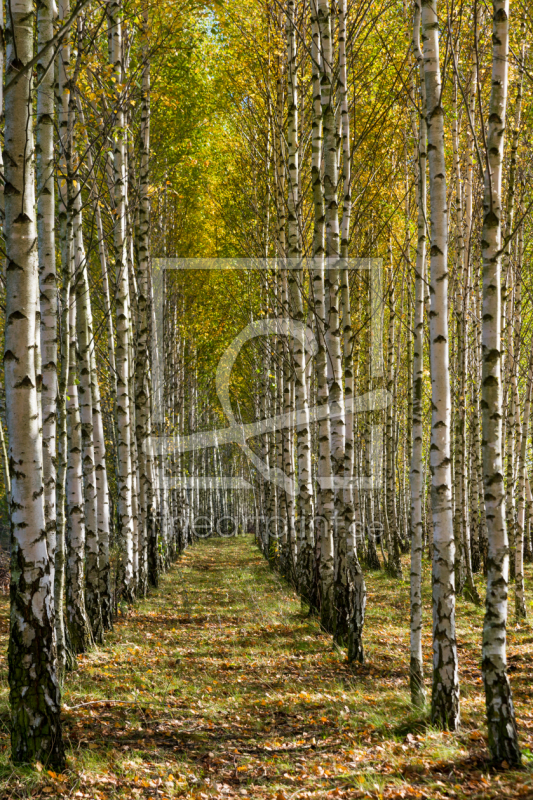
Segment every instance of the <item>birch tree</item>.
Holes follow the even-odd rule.
[[[52,582],[55,573],[56,525],[56,477],[57,363],[57,288],[57,280],[55,252],[55,213],[54,158],[54,64],[46,47],[53,37],[54,7],[52,0],[46,0],[37,8],[37,45],[41,54],[37,69],[38,77],[36,135],[37,236],[38,240],[40,310],[40,330],[42,385],[41,395],[43,450],[43,472],[45,512]]]
[[[318,17],[322,51],[321,95],[324,142],[324,188],[326,256],[325,299],[325,342],[327,350],[328,378],[328,402],[330,414],[330,437],[324,445],[329,446],[334,490],[333,538],[335,547],[334,564],[334,615],[333,622],[336,639],[343,641],[347,633],[346,621],[348,616],[344,586],[346,571],[346,540],[344,498],[343,484],[344,480],[345,442],[345,417],[341,326],[342,320],[340,277],[340,235],[338,205],[339,159],[339,140],[335,113],[336,99],[334,89],[334,24],[330,8],[321,0],[318,4]]]
[[[313,50],[315,60],[318,64],[318,74],[313,83],[313,118],[314,136],[312,176],[314,203],[314,228],[313,247],[314,267],[312,277],[315,317],[318,343],[316,362],[317,400],[318,406],[327,407],[329,402],[327,375],[327,354],[325,336],[326,312],[325,285],[325,195],[322,174],[322,156],[324,101],[322,97],[322,81],[324,75],[329,86],[323,90],[329,93],[327,102],[331,102],[331,77],[324,65],[326,58],[331,59],[331,24],[328,3],[317,3],[316,12],[317,23],[313,30],[313,36],[317,43]],[[334,613],[334,545],[332,529],[332,519],[334,502],[331,478],[332,472],[330,441],[331,430],[329,415],[320,420],[318,434],[319,443],[318,466],[319,491],[317,507],[318,519],[320,590],[320,610],[321,620],[326,630],[333,631],[335,618]]]
[[[530,352],[521,432],[518,471],[518,507],[517,520],[515,583],[515,617],[517,621],[526,618],[527,614],[526,609],[524,581],[524,546],[526,530],[526,489],[527,471],[526,467],[527,443],[529,431],[531,407],[531,395],[533,387],[533,347]]]
[[[31,68],[17,75],[33,57],[33,4],[27,0],[13,0],[9,9],[6,28],[5,157],[5,183],[6,301],[4,362],[10,473],[11,562],[9,668],[12,758],[15,763],[43,761],[60,770],[65,763],[60,716],[60,692],[57,677],[54,625],[53,583],[47,537],[44,501],[42,440],[36,366],[39,348],[38,309],[38,264],[33,157],[32,80]],[[15,75],[19,79],[10,85]]]
[[[124,114],[121,87],[123,78],[122,61],[122,11],[119,2],[111,2],[108,8],[109,42],[110,57],[116,88],[114,113],[115,127],[113,168],[115,216],[114,233],[117,320],[116,335],[118,460],[118,512],[121,546],[121,571],[120,592],[128,603],[134,600],[132,497],[133,483],[131,451],[131,439],[132,433],[130,391],[130,304],[126,246],[126,188]]]
[[[287,32],[288,114],[288,171],[289,179],[288,210],[288,254],[292,262],[288,271],[291,316],[298,322],[304,322],[304,309],[302,295],[303,270],[300,264],[301,254],[301,232],[299,228],[300,188],[300,170],[298,56],[295,5],[291,0],[288,7]],[[297,565],[297,581],[301,594],[313,604],[314,563],[313,498],[311,479],[311,432],[307,386],[305,374],[305,353],[301,339],[297,336],[292,342],[292,355],[294,363],[295,406],[299,421],[296,428],[297,446],[299,527]]]
[[[494,762],[516,765],[521,763],[514,710],[506,666],[506,632],[509,564],[509,554],[505,515],[505,493],[503,475],[501,344],[502,176],[508,81],[509,23],[509,0],[494,0],[493,5],[491,92],[486,135],[486,159],[484,177],[482,248],[483,264],[482,361],[482,449],[485,507],[488,543],[487,574],[487,589],[483,632],[482,669],[485,690],[490,751]]]
[[[99,612],[104,631],[112,629],[111,571],[109,545],[110,533],[110,508],[103,420],[102,415],[100,387],[98,379],[96,354],[87,267],[84,260],[80,277],[83,285],[83,310],[86,315],[88,332],[87,351],[88,360],[84,368],[89,370],[92,411],[92,427],[94,454],[94,466],[96,493],[96,533],[97,555],[93,562],[98,574],[98,585],[94,590],[98,597]],[[106,319],[111,394],[114,406],[116,394],[115,346],[104,236],[100,205],[93,185],[90,195],[94,200],[94,211],[99,258],[101,268],[104,299],[104,312]],[[88,174],[94,174],[94,164],[89,140],[86,135],[86,157]],[[82,128],[86,128],[83,110],[78,96],[76,103],[78,116]],[[80,226],[79,235],[83,237],[83,230]],[[79,245],[83,248],[83,238]]]
[[[83,238],[81,203],[81,192],[77,191],[75,203],[75,265],[77,278],[76,285],[76,329],[78,345],[80,422],[81,426],[83,482],[86,538],[85,555],[86,567],[85,604],[93,636],[96,642],[103,642],[103,625],[99,591],[100,587],[100,570],[99,561],[100,553],[98,523],[98,505],[94,427],[96,413],[93,402],[94,379],[92,373],[93,365],[91,355],[93,344],[93,334],[89,284]]]
[[[417,706],[424,705],[426,697],[423,680],[422,641],[422,600],[421,596],[423,533],[423,451],[423,406],[424,334],[424,305],[426,242],[426,201],[427,133],[425,115],[426,106],[423,56],[420,44],[420,27],[421,13],[420,2],[415,2],[413,26],[413,48],[418,67],[420,80],[420,105],[417,151],[418,161],[417,184],[418,215],[417,220],[417,247],[415,271],[415,291],[413,361],[412,430],[412,448],[410,474],[411,500],[411,533],[410,618],[410,686],[412,703]]]
[[[85,606],[85,554],[86,534],[82,455],[83,457],[82,428],[78,391],[79,380],[76,352],[77,339],[76,334],[77,302],[75,294],[71,292],[68,317],[69,333],[69,344],[67,392],[67,459],[66,482],[67,526],[66,598],[66,619],[73,651],[77,654],[86,652],[92,645],[92,633]],[[69,245],[66,252],[71,256],[71,271],[73,264],[73,246]],[[67,213],[72,205],[69,198]],[[72,181],[67,177],[67,186]],[[67,189],[68,194],[71,195],[71,189]]]
[[[448,248],[448,220],[444,134],[444,110],[442,106],[442,86],[440,64],[438,15],[436,0],[421,4],[421,11],[428,146],[429,178],[431,207],[430,216],[430,310],[429,315],[432,411],[430,456],[431,478],[431,497],[433,525],[433,678],[431,714],[433,723],[454,731],[459,722],[459,690],[455,620],[455,577],[454,570],[455,550],[453,524],[451,466],[451,407],[449,357],[447,252]]]
[[[354,397],[354,348],[348,262],[352,208],[351,170],[352,160],[347,65],[347,11],[345,1],[341,0],[338,6],[339,32],[339,99],[341,120],[343,201],[340,231],[341,278],[341,305],[342,349],[345,397],[346,401],[343,477],[342,499],[344,518],[344,534],[346,538],[346,568],[344,574],[339,575],[344,596],[342,606],[346,614],[345,626],[349,661],[364,662],[363,631],[366,601],[366,586],[357,550],[357,535],[360,525],[358,490],[353,486],[354,468],[354,415],[353,411]]]
[[[148,314],[149,292],[148,285],[150,209],[149,186],[150,118],[150,65],[148,47],[148,11],[144,10],[143,22],[144,47],[143,52],[144,63],[142,79],[142,115],[141,119],[139,223],[138,227],[137,248],[139,275],[137,360],[136,373],[136,432],[139,455],[140,481],[140,498],[143,526],[147,536],[146,555],[147,563],[142,567],[140,589],[142,595],[146,590],[145,582],[156,568],[153,562],[156,557],[155,526],[153,503],[153,490],[151,454],[151,423],[150,404],[151,388],[149,354],[149,339]]]

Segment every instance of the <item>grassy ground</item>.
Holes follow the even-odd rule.
[[[407,689],[408,633],[408,583],[396,582],[379,573],[368,574],[367,665],[352,670],[314,620],[303,615],[297,598],[267,567],[248,536],[230,540],[211,540],[193,547],[163,580],[161,588],[119,621],[105,646],[79,659],[79,669],[67,677],[64,692],[64,717],[69,769],[62,777],[41,768],[14,769],[9,763],[6,664],[1,665],[0,797],[145,798],[270,798],[280,800],[312,798],[467,798],[533,797],[533,774],[528,765],[521,773],[488,769],[479,660],[482,613],[461,599],[457,603],[463,722],[459,734],[444,734],[429,727],[426,715],[411,711]],[[522,742],[527,757],[533,750],[532,669],[533,637],[530,625],[510,629],[510,668]],[[7,634],[7,598],[1,598],[2,636]],[[425,655],[430,668],[430,637],[425,636]],[[426,580],[425,602],[429,600],[429,584]]]

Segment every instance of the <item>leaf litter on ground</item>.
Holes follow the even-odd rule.
[[[524,771],[494,770],[488,764],[480,658],[482,611],[459,597],[457,626],[462,698],[462,726],[454,735],[431,728],[428,712],[411,709],[408,690],[408,584],[375,571],[367,574],[369,594],[365,636],[367,660],[363,666],[351,666],[290,589],[266,564],[249,536],[210,540],[192,546],[161,580],[161,587],[121,616],[103,645],[78,659],[78,669],[67,675],[64,687],[64,730],[68,753],[68,770],[60,775],[41,766],[15,769],[9,762],[7,664],[2,659],[2,726],[0,730],[0,798],[159,798],[302,800],[306,798],[476,798],[533,798],[533,723],[531,673],[533,658],[533,628],[527,623],[509,630],[509,665],[525,761]],[[429,565],[425,564],[424,580],[425,621],[424,652],[426,671],[430,677],[431,658]],[[0,623],[4,646],[8,631],[8,604],[3,600]]]

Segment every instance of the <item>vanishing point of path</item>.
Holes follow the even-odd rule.
[[[430,729],[426,713],[412,713],[407,690],[408,626],[408,584],[392,581],[380,573],[370,573],[366,638],[368,661],[364,667],[350,668],[343,652],[332,648],[330,636],[322,633],[316,620],[307,616],[293,591],[270,570],[249,536],[230,539],[212,539],[193,546],[162,580],[160,588],[120,619],[104,646],[79,659],[79,669],[67,677],[65,689],[65,723],[70,769],[64,777],[43,770],[14,770],[7,761],[7,734],[2,731],[4,751],[0,788],[0,797],[147,798],[274,798],[284,800],[315,797],[440,798],[533,797],[532,773],[493,773],[486,768],[482,693],[476,660],[482,613],[461,601],[458,624],[462,670],[463,727],[457,735],[446,734]],[[531,630],[514,642],[514,685],[523,686],[516,694],[523,743],[527,741],[531,694],[527,677],[532,641]]]

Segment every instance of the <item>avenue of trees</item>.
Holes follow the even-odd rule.
[[[8,0],[3,12],[3,272],[5,427],[0,426],[11,548],[9,671],[12,757],[17,764],[41,760],[60,770],[66,762],[61,729],[61,682],[79,654],[104,641],[120,605],[134,604],[193,540],[210,532],[252,531],[261,550],[354,663],[365,660],[366,571],[383,569],[399,580],[410,564],[410,654],[395,654],[409,661],[411,704],[420,709],[429,703],[432,724],[453,731],[461,721],[455,607],[457,595],[485,608],[482,662],[490,753],[495,764],[520,765],[521,757],[506,660],[506,622],[526,619],[531,596],[524,571],[533,558],[532,429],[530,422],[533,369],[531,250],[531,9],[507,3],[363,0],[230,0],[208,4],[116,0],[85,2]],[[244,441],[199,448],[179,447],[187,435],[277,418]],[[422,581],[424,561],[432,566],[433,675],[424,675]],[[252,331],[222,389],[214,376],[229,345],[245,329]],[[160,258],[224,258],[223,269],[162,270]],[[252,490],[208,490],[201,476],[239,478]]]

